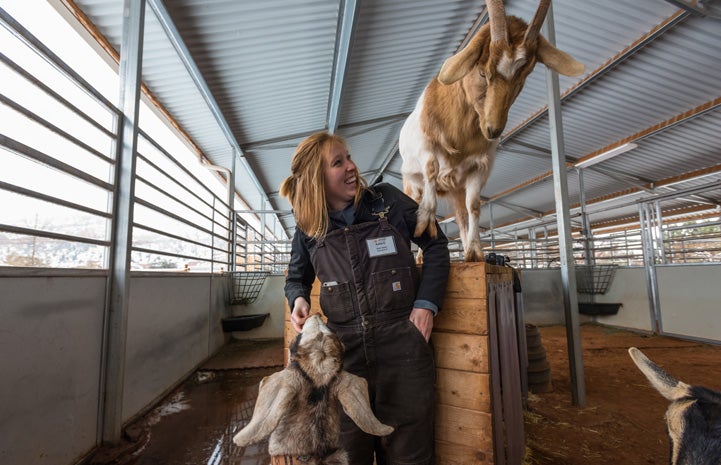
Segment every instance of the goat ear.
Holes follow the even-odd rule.
[[[273,432],[289,408],[296,392],[293,386],[287,371],[283,370],[267,377],[261,381],[252,419],[243,429],[234,436],[233,441],[236,445],[243,447],[263,440]]]
[[[470,72],[480,57],[482,51],[487,44],[484,43],[488,41],[489,34],[485,31],[481,30],[473,38],[466,47],[446,60],[442,66],[437,78],[440,83],[446,85],[451,84],[461,79]]]
[[[339,377],[338,390],[338,398],[346,414],[366,433],[378,436],[385,436],[393,432],[394,428],[386,425],[380,422],[371,410],[368,393],[368,388],[366,380],[360,377],[342,370]]]
[[[558,49],[549,43],[544,37],[539,35],[538,42],[537,56],[539,61],[545,64],[546,66],[562,75],[571,76],[577,76],[583,73],[585,69],[585,65],[578,61],[568,54]]]

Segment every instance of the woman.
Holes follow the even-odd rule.
[[[351,159],[347,145],[341,137],[323,131],[311,135],[298,145],[291,164],[291,175],[281,185],[280,194],[288,198],[293,208],[297,226],[293,241],[285,291],[290,307],[293,327],[300,332],[310,313],[309,294],[316,276],[321,283],[320,304],[330,327],[344,343],[344,369],[367,379],[371,404],[377,417],[384,423],[396,427],[389,437],[378,438],[365,434],[347,417],[342,422],[341,441],[353,465],[372,465],[375,453],[377,464],[428,465],[434,463],[434,445],[435,371],[432,349],[428,343],[434,318],[443,300],[449,268],[449,256],[446,237],[439,231],[438,237],[432,239],[427,233],[414,238],[417,204],[393,186],[384,183],[369,188]],[[420,277],[411,250],[411,240],[423,250],[424,263]]]

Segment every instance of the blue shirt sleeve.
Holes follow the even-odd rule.
[[[438,306],[436,305],[432,302],[427,300],[421,299],[414,301],[414,308],[421,308],[429,310],[433,313],[435,317],[438,313]]]

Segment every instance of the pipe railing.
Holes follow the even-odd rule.
[[[107,268],[111,244],[109,224],[113,217],[114,173],[116,169],[115,150],[119,140],[121,113],[105,96],[1,8],[0,25],[16,40],[5,53],[0,53],[0,63],[5,69],[0,111],[13,121],[0,136],[0,152],[5,152],[0,181],[0,199],[5,206],[0,229],[0,266],[22,266],[56,268]],[[212,186],[198,174],[205,171],[199,163],[196,173],[167,148],[172,141],[156,140],[144,129],[140,129],[135,178],[133,237],[131,250],[132,270],[151,269],[205,271],[221,271],[231,268],[231,208],[221,185]],[[38,64],[12,58],[33,54],[41,58]],[[80,89],[82,93],[66,92],[61,89]],[[74,95],[77,100],[69,99],[65,95]]]

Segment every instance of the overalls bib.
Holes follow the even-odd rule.
[[[427,465],[434,461],[433,434],[435,391],[435,369],[431,347],[409,318],[417,290],[417,270],[413,256],[400,232],[390,224],[385,216],[389,210],[378,211],[374,203],[374,213],[380,219],[337,229],[331,232],[310,251],[310,257],[318,278],[321,282],[320,305],[328,320],[328,326],[338,335],[344,346],[344,369],[368,380],[371,404],[377,417],[384,423],[397,429],[382,441],[359,430],[345,414],[341,429],[341,444],[349,453],[350,463],[357,465],[373,465],[373,450],[378,452],[377,465],[404,464]]]

